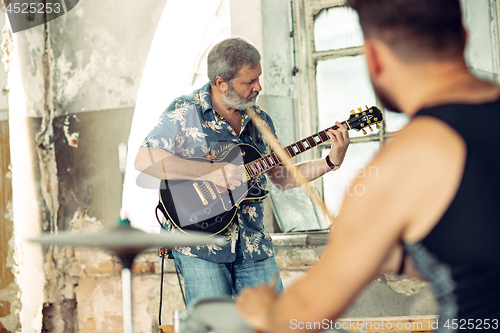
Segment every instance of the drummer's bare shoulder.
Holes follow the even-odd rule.
[[[420,236],[432,228],[430,221],[435,223],[456,189],[463,164],[459,162],[466,157],[461,139],[447,127],[431,118],[421,118],[413,121],[384,147],[367,168],[373,167],[379,171],[367,177],[359,176],[352,186],[362,190],[346,196],[340,213],[331,232],[328,247],[319,261],[300,282],[293,285],[278,303],[274,310],[279,322],[272,323],[280,327],[291,318],[311,321],[337,317],[344,311],[356,293],[360,291],[378,272],[388,255],[400,242],[402,237]],[[426,229],[412,228],[415,221],[427,221]],[[293,307],[301,308],[294,312]],[[422,211],[426,204],[429,208]],[[279,314],[285,316],[285,321]]]
[[[404,229],[402,236],[404,241],[417,241],[421,239],[429,232],[451,200],[458,187],[463,170],[466,153],[465,143],[460,135],[448,125],[438,119],[421,116],[414,119],[382,148],[380,152],[367,167],[367,170],[376,170],[367,176],[359,177],[352,186],[364,189],[362,196],[353,195],[347,195],[341,213],[350,220],[350,224],[364,223],[365,219],[356,219],[360,207],[375,203],[374,211],[369,211],[371,224],[375,213],[380,215],[382,226],[389,228],[395,227]],[[420,207],[427,207],[424,211]]]
[[[383,150],[379,157],[382,170],[388,169],[386,175],[393,191],[397,191],[392,198],[397,203],[392,209],[404,208],[408,214],[404,228],[403,240],[407,242],[414,242],[423,239],[435,225],[453,198],[458,188],[463,171],[466,155],[466,146],[464,140],[452,127],[440,120],[427,116],[421,116],[413,119]],[[421,207],[427,207],[423,211]]]
[[[379,271],[385,273],[395,274],[400,270],[403,251],[401,242],[413,242],[420,241],[432,230],[458,189],[466,156],[465,144],[461,136],[445,123],[432,117],[418,117],[413,120],[402,130],[394,138],[373,161],[379,172],[381,183],[376,185],[380,191],[380,198],[389,197],[391,206],[380,210],[386,217],[384,221],[389,223],[379,230],[394,227],[402,228],[401,236],[392,246],[380,266]],[[403,275],[423,280],[424,278],[417,270],[411,258],[407,256],[405,260]],[[427,207],[424,211],[421,207]],[[392,214],[383,213],[388,211]]]

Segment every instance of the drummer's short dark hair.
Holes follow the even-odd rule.
[[[385,43],[401,60],[412,61],[435,59],[440,60],[446,60],[463,54],[465,46],[465,37],[462,22],[462,16],[460,4],[460,0],[347,0],[347,5],[357,11],[365,39],[376,38]]]

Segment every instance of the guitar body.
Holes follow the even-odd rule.
[[[167,219],[176,227],[182,231],[189,233],[190,231],[205,232],[216,235],[226,230],[236,216],[237,210],[240,203],[247,200],[262,200],[268,195],[268,191],[260,187],[257,181],[258,177],[253,177],[233,190],[219,189],[212,182],[203,180],[162,180],[160,187],[160,209]],[[258,150],[247,144],[238,144],[227,150],[226,154],[216,160],[210,160],[203,158],[188,158],[191,160],[205,163],[224,162],[240,165],[246,164],[261,157]],[[219,146],[229,144],[225,142],[216,144],[215,149]]]

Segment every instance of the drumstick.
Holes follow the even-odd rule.
[[[324,214],[332,223],[329,228],[332,229],[334,219],[328,210],[326,206],[313,189],[308,180],[302,176],[289,156],[268,128],[264,124],[263,120],[257,115],[253,109],[249,108],[245,111],[250,117],[253,123],[269,143],[274,152],[277,154],[287,169],[298,182],[300,186],[303,186],[313,202],[320,207]]]

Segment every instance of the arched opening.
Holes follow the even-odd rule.
[[[197,0],[193,1],[169,0],[166,5],[156,31],[144,70],[137,98],[128,145],[128,153],[123,195],[123,208],[133,226],[151,232],[157,232],[159,228],[154,212],[158,199],[159,180],[140,173],[134,167],[134,160],[140,145],[146,136],[156,123],[157,119],[174,98],[190,92],[207,81],[206,70],[206,58],[209,50],[218,42],[230,36],[230,23],[229,0]],[[186,15],[178,14],[190,12],[188,20]]]

